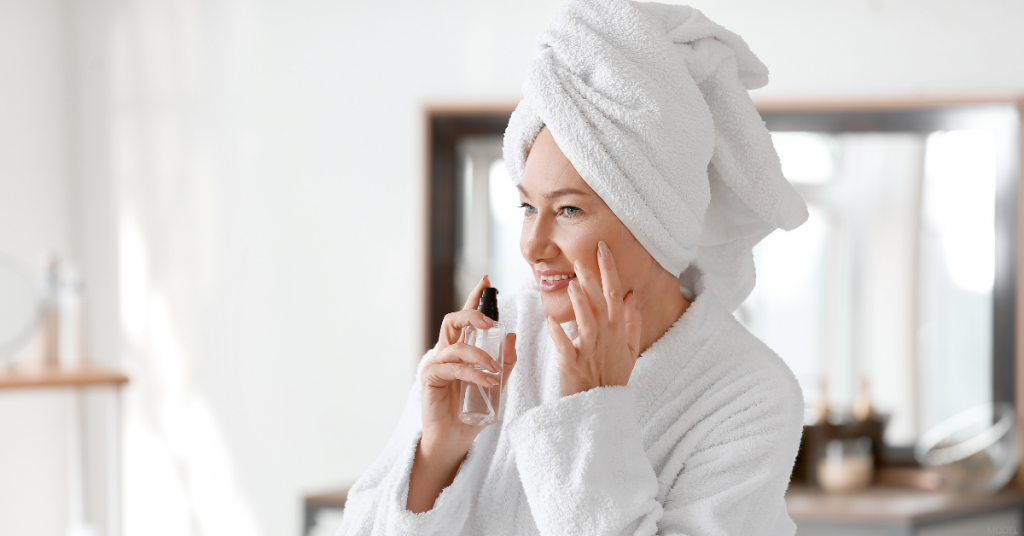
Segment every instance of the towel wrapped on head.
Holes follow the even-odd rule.
[[[713,22],[693,7],[621,0],[570,0],[538,37],[539,54],[531,65],[523,87],[524,97],[512,115],[504,140],[504,159],[514,183],[520,183],[530,146],[544,125],[577,171],[662,267],[680,277],[685,288],[695,265],[703,274],[706,285],[730,311],[737,308],[754,287],[753,246],[776,228],[791,230],[807,220],[805,201],[784,178],[770,135],[746,91],[766,85],[768,71],[739,36]]]

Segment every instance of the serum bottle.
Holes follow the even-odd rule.
[[[500,397],[503,385],[503,360],[505,340],[505,327],[500,323],[497,299],[498,289],[491,287],[483,290],[477,310],[493,320],[493,326],[488,329],[481,329],[471,326],[464,328],[463,339],[465,343],[482,349],[498,363],[500,371],[495,373],[474,364],[470,366],[498,379],[500,384],[492,387],[486,387],[467,381],[461,381],[461,391],[459,419],[469,425],[486,426],[497,422]]]

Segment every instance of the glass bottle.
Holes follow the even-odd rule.
[[[499,384],[492,387],[485,387],[469,381],[461,381],[461,390],[459,419],[468,424],[480,426],[487,426],[497,422],[500,399],[503,386],[503,359],[506,334],[504,326],[498,321],[499,317],[497,301],[498,290],[492,287],[483,289],[477,310],[495,321],[490,329],[481,329],[471,326],[464,328],[462,341],[483,350],[499,364],[499,372],[493,372],[472,363],[469,366],[499,380]]]

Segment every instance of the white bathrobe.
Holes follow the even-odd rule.
[[[695,301],[680,319],[638,359],[627,386],[597,388],[568,397],[561,397],[556,351],[545,326],[539,289],[530,280],[517,293],[501,299],[501,321],[517,335],[518,361],[503,392],[500,419],[477,437],[452,484],[441,493],[432,510],[417,515],[406,509],[410,472],[421,431],[421,387],[418,374],[399,424],[383,453],[350,490],[339,535],[656,535],[793,535],[796,527],[787,514],[784,498],[802,431],[803,400],[800,388],[790,369],[776,354],[746,330],[697,278]]]

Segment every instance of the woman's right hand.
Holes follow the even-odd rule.
[[[479,329],[489,329],[495,322],[476,309],[483,289],[491,286],[486,275],[471,293],[461,311],[446,314],[440,331],[436,353],[425,363],[421,373],[422,397],[423,447],[442,450],[461,459],[468,451],[475,438],[485,427],[465,424],[458,417],[460,409],[461,381],[469,381],[485,387],[493,387],[495,379],[469,365],[474,364],[494,372],[503,371],[503,377],[507,379],[516,361],[514,333],[506,335],[504,367],[493,360],[485,351],[462,342],[461,337],[464,328],[471,325]]]
[[[494,387],[488,375],[468,365],[474,364],[495,372],[503,369],[482,349],[461,342],[462,329],[471,325],[481,329],[491,328],[493,321],[475,309],[483,290],[490,286],[486,275],[471,294],[462,310],[446,315],[442,325],[435,355],[426,361],[421,373],[423,433],[417,448],[410,476],[407,509],[418,514],[430,510],[443,489],[452,484],[458,469],[476,437],[485,427],[466,424],[458,418],[460,407],[461,381],[469,381],[485,387]],[[506,379],[516,361],[515,334],[507,334],[505,347],[503,375]]]

